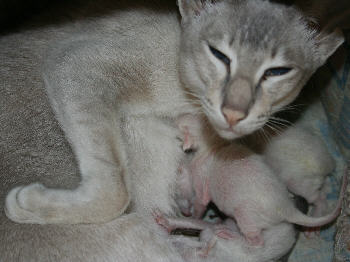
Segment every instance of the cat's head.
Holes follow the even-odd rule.
[[[249,134],[262,127],[268,120],[270,116],[294,100],[310,77],[343,42],[343,37],[340,32],[322,33],[310,28],[305,17],[294,7],[289,7],[263,0],[234,0],[217,2],[200,0],[178,0],[179,9],[182,19],[182,32],[180,52],[180,76],[183,83],[195,97],[201,101],[202,108],[212,125],[220,136],[229,139],[240,137]]]

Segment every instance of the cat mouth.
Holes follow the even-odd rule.
[[[233,129],[233,127],[227,127],[229,128],[225,128],[224,131],[232,132],[233,133],[237,135],[243,135],[243,134]]]
[[[216,131],[222,138],[231,140],[237,138],[244,136],[245,134],[242,133],[235,130],[231,127],[227,127],[229,128],[215,128]]]
[[[239,138],[245,135],[247,133],[240,131],[237,130],[237,125],[231,126],[225,121],[218,121],[217,118],[213,117],[209,114],[207,114],[208,118],[209,121],[216,132],[219,136],[225,139],[231,140],[237,138]]]

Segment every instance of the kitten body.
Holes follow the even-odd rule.
[[[288,190],[294,194],[301,196],[307,200],[309,204],[313,205],[312,216],[321,216],[327,212],[328,207],[327,205],[325,183],[326,176],[330,174],[335,169],[335,162],[321,139],[305,128],[295,126],[287,129],[281,134],[272,137],[266,147],[264,154],[265,159],[275,172],[287,186]]]
[[[198,152],[187,166],[181,167],[184,172],[180,173],[179,189],[182,202],[187,204],[192,202],[194,218],[200,219],[203,215],[207,206],[211,200],[225,215],[235,219],[240,230],[250,244],[255,245],[263,245],[264,240],[260,232],[282,222],[286,222],[313,227],[320,226],[330,223],[339,215],[347,183],[347,176],[344,175],[339,199],[335,208],[328,214],[322,217],[313,218],[305,215],[296,208],[287,191],[287,187],[290,183],[283,184],[285,175],[280,179],[265,162],[263,156],[255,154],[246,147],[237,143],[220,146],[216,143],[208,150],[205,144],[201,143],[202,135],[194,132],[203,129],[198,127],[193,130],[191,126],[187,126],[188,116],[186,121],[178,120],[180,130],[188,128],[188,134],[184,134],[184,138],[190,134],[191,138],[183,140],[194,140],[188,143],[198,145]],[[201,121],[192,115],[191,125],[202,125]],[[300,188],[306,178],[301,176],[297,181]],[[309,184],[314,195],[316,195],[311,184]],[[192,209],[185,205],[185,210]],[[194,196],[190,193],[192,188]],[[200,147],[204,144],[204,150]],[[187,202],[182,199],[188,198]]]

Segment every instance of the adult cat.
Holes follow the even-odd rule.
[[[76,156],[81,177],[80,185],[74,189],[49,188],[37,183],[15,187],[7,194],[5,212],[11,220],[21,223],[92,223],[109,221],[124,212],[130,201],[132,210],[141,212],[156,208],[166,213],[174,212],[173,187],[177,166],[182,154],[180,145],[176,140],[177,130],[173,121],[181,114],[203,110],[219,135],[225,138],[232,139],[249,134],[263,126],[271,115],[293,100],[311,75],[337,48],[344,40],[339,32],[319,33],[309,28],[306,19],[294,8],[259,0],[239,1],[191,1],[179,0],[178,4],[182,19],[180,24],[176,12],[159,12],[146,9],[126,9],[97,19],[81,22],[77,31],[65,26],[54,29],[35,30],[30,36],[34,43],[22,45],[28,49],[46,46],[48,35],[56,34],[55,40],[46,59],[39,58],[43,63],[44,80],[52,108]],[[0,44],[6,48],[15,39],[22,39],[25,34],[5,37]],[[197,108],[193,105],[199,102],[202,108]]]

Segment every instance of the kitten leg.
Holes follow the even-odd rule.
[[[190,172],[186,166],[184,165],[186,164],[181,164],[178,170],[177,176],[176,178],[177,190],[175,200],[180,209],[182,214],[188,217],[193,215],[192,214],[192,203],[194,196],[194,194],[192,186],[191,176]]]
[[[217,224],[212,225],[202,230],[200,234],[200,242],[202,243],[202,247],[199,250],[198,254],[199,256],[204,258],[208,256],[210,251],[215,245],[218,239],[220,238],[228,241],[241,238],[241,236],[234,222],[229,218],[225,221],[225,222]]]
[[[203,230],[200,235],[200,242],[202,243],[202,247],[199,249],[198,254],[199,256],[204,258],[208,256],[210,251],[215,245],[217,241],[217,237],[215,233],[212,228],[207,228]]]
[[[240,235],[237,228],[235,224],[231,219],[227,219],[225,222],[221,223],[215,224],[198,219],[188,218],[172,218],[164,216],[161,212],[156,211],[152,213],[157,224],[161,226],[166,229],[168,233],[171,233],[173,230],[178,228],[202,230],[203,231],[209,229],[217,236],[224,239],[232,239]],[[204,238],[207,239],[209,238]]]
[[[178,228],[195,229],[202,230],[213,227],[214,224],[202,220],[190,218],[174,218],[168,217],[164,215],[160,212],[159,211],[155,211],[154,213],[153,211],[153,216],[157,224],[158,224],[167,230],[169,233],[175,229]]]
[[[156,223],[166,229],[169,234],[176,228],[183,228],[198,229],[203,231],[200,234],[200,242],[198,243],[196,248],[189,252],[184,252],[185,249],[183,247],[182,249],[184,257],[190,258],[194,256],[193,252],[197,253],[201,257],[207,257],[210,250],[216,243],[216,238],[213,232],[212,227],[213,225],[207,222],[201,220],[188,218],[172,218],[166,217],[159,212],[154,212],[154,216]],[[180,240],[183,240],[182,236]],[[185,243],[181,243],[182,245]],[[172,238],[175,239],[177,238]]]
[[[220,238],[228,241],[241,238],[241,234],[237,231],[238,229],[232,219],[229,218],[222,223],[212,225],[202,230],[200,234],[200,242],[202,243],[202,247],[200,249],[198,253],[199,256],[204,258],[208,256],[210,251],[215,245],[218,239]]]
[[[26,186],[20,186],[12,189],[7,196],[5,210],[7,216],[12,220],[19,223],[34,223],[38,224],[57,223],[64,223],[68,224],[81,223],[95,223],[109,221],[118,216],[124,211],[129,201],[128,194],[122,176],[122,167],[118,165],[117,151],[113,142],[115,138],[115,128],[111,124],[99,125],[93,125],[88,121],[94,121],[95,117],[83,116],[81,114],[79,119],[72,119],[69,129],[75,131],[68,134],[70,140],[78,160],[81,176],[81,184],[74,190],[48,188],[38,183],[34,183]],[[102,121],[104,124],[109,122]]]
[[[314,205],[312,209],[311,215],[315,217],[319,217],[322,216],[327,213],[328,209],[328,205],[326,195],[326,191],[324,186],[322,189],[318,191],[317,198],[311,203],[309,203]]]
[[[187,218],[173,218],[165,217],[162,213],[158,212],[153,212],[154,220],[155,218],[156,223],[166,229],[169,234],[176,228],[197,229],[202,230],[199,237],[200,241],[197,245],[195,249],[190,252],[185,253],[185,256],[193,257],[195,253],[200,257],[204,258],[208,256],[210,251],[215,245],[217,241],[217,238],[230,239],[237,237],[237,239],[241,235],[237,232],[235,227],[231,227],[231,223],[227,223],[214,224],[197,219]],[[179,238],[182,240],[185,238],[181,237]],[[186,244],[183,241],[182,246]],[[185,249],[182,247],[183,251]],[[173,238],[173,240],[177,238]]]
[[[196,218],[202,218],[203,215],[206,209],[206,208],[210,201],[209,187],[209,183],[208,178],[203,178],[205,179],[194,179],[194,183],[195,195],[193,206],[194,211],[193,212],[193,216]]]
[[[246,212],[244,207],[240,207],[242,208],[237,208],[234,210],[235,218],[237,222],[237,225],[249,244],[256,247],[260,247],[264,246],[264,241],[262,233],[260,229],[256,227],[254,222]]]
[[[328,203],[327,203],[325,187],[321,187],[323,188],[317,192],[314,197],[310,201],[308,198],[308,202],[313,205],[311,212],[311,216],[315,217],[319,217],[327,213],[328,207]],[[311,228],[307,227],[304,227],[305,231],[304,232],[305,237],[309,238],[313,238],[319,236],[320,234],[321,227],[315,227]]]

